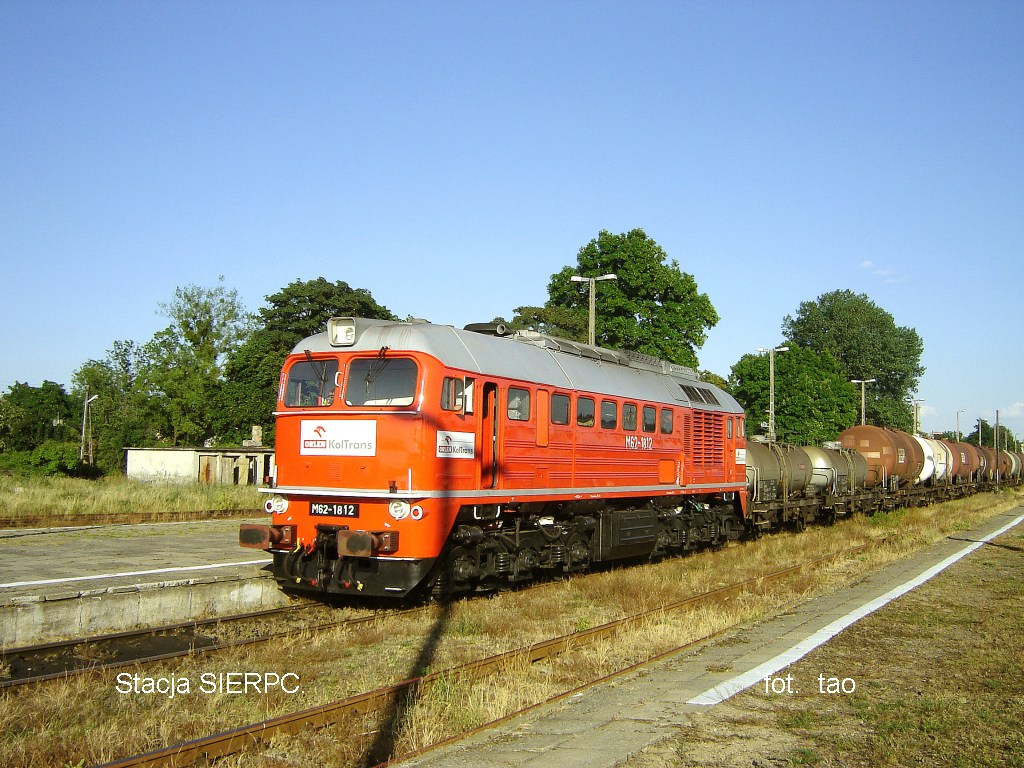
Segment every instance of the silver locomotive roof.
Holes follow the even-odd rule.
[[[737,413],[743,411],[733,397],[717,387],[702,381],[694,370],[646,355],[592,346],[531,331],[513,331],[496,324],[469,325],[466,329],[423,322],[400,322],[358,318],[331,318],[327,331],[301,340],[292,351],[297,354],[345,351],[378,353],[385,346],[391,355],[412,350],[431,355],[447,366],[469,374],[490,375],[521,380],[558,389],[581,390],[593,393]]]

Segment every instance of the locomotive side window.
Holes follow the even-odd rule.
[[[644,432],[654,433],[657,428],[657,414],[655,406],[643,406],[642,412],[643,416],[642,427]]]
[[[529,420],[530,416],[530,392],[524,389],[513,387],[509,387],[507,397],[507,415],[510,420],[523,421]]]
[[[450,411],[462,411],[464,406],[464,382],[462,378],[449,377],[445,377],[442,384],[441,401],[441,405],[442,409]]]
[[[727,434],[726,435],[728,439],[732,439],[733,435],[733,418],[728,418],[726,425],[726,430]]]
[[[409,358],[394,358],[383,356],[372,358],[356,358],[351,363],[345,395],[345,402],[351,406],[407,406],[412,404],[415,398],[418,373],[418,367],[415,361]]]
[[[550,417],[551,423],[561,425],[568,425],[570,417],[570,396],[559,394],[554,394],[551,399],[550,406]]]
[[[333,404],[335,382],[338,371],[338,359],[319,360],[309,359],[294,363],[289,371],[284,396],[284,404],[289,407],[325,407]]]
[[[603,400],[601,404],[601,427],[604,429],[615,429],[617,426],[617,404],[613,401]]]
[[[673,432],[674,414],[673,410],[669,408],[663,408],[661,411],[660,430],[662,434],[670,434]]]
[[[622,421],[622,426],[624,430],[631,431],[635,431],[637,427],[638,408],[636,404],[632,403],[625,403],[623,406]]]
[[[577,425],[587,427],[593,427],[595,422],[595,403],[593,399],[588,397],[580,397],[577,401]]]

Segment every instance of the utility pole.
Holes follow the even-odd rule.
[[[861,390],[861,424],[862,426],[866,424],[866,411],[865,388],[866,384],[876,382],[876,379],[872,378],[873,379],[862,380],[856,379],[851,381],[851,383],[860,384]]]
[[[81,432],[80,455],[80,460],[87,463],[92,463],[93,455],[91,444],[91,431],[90,404],[100,395],[89,396],[87,387],[84,398]],[[86,462],[86,442],[87,426],[88,424],[89,442],[89,460]]]
[[[597,277],[593,277],[587,278],[575,275],[570,277],[571,282],[585,282],[589,284],[589,312],[588,335],[588,342],[590,346],[596,346],[596,282],[600,281],[617,280],[617,274],[611,273]]]
[[[773,348],[758,348],[757,351],[762,354],[766,352],[769,354],[770,370],[768,436],[769,442],[774,442],[776,437],[775,428],[775,353],[789,351],[789,346],[780,346]]]

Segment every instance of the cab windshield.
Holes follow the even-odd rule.
[[[418,367],[415,361],[410,358],[379,356],[375,358],[359,358],[352,360],[348,368],[345,401],[348,406],[407,406],[412,404],[415,398],[418,374]]]
[[[334,399],[334,391],[338,365],[338,359],[307,359],[293,364],[289,371],[284,396],[284,404],[289,407],[326,407],[331,405]]]

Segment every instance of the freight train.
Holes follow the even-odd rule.
[[[1021,458],[1014,454],[987,455],[961,443],[946,449],[908,435],[872,427],[852,428],[831,447],[815,448],[746,441],[744,411],[728,393],[704,381],[693,370],[641,354],[607,349],[495,324],[474,324],[462,329],[430,323],[332,317],[325,331],[299,342],[283,365],[277,399],[276,471],[264,509],[273,516],[269,525],[242,524],[240,546],[272,552],[275,577],[287,588],[310,593],[403,598],[411,595],[445,597],[526,582],[546,574],[581,572],[599,563],[688,552],[780,527],[802,528],[806,523],[967,491],[995,464],[1020,477]]]

